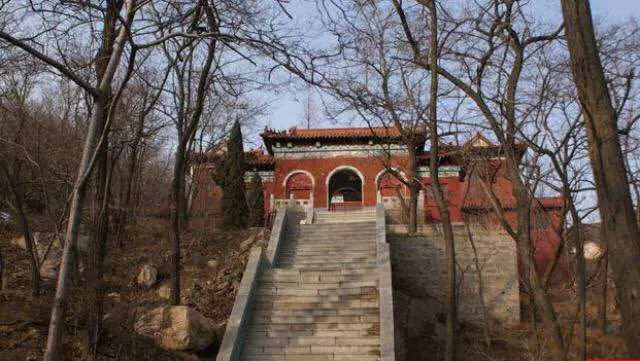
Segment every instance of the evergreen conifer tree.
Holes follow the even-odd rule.
[[[260,227],[264,226],[264,199],[262,182],[261,178],[257,172],[255,172],[251,180],[249,195],[248,197],[250,214],[248,224],[252,227]]]
[[[246,200],[244,176],[245,169],[243,144],[242,135],[239,122],[236,121],[231,130],[229,138],[227,142],[227,153],[224,162],[224,181],[221,185],[223,191],[221,208],[222,214],[222,227],[228,229],[233,229],[246,228],[249,213]]]

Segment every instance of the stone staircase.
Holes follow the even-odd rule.
[[[344,223],[367,222],[375,222],[375,208],[364,208],[359,210],[349,211],[334,211],[316,210],[314,217],[314,223],[320,224],[331,223]]]
[[[349,224],[341,222],[329,223],[331,217],[323,218],[320,224],[294,225],[288,227],[280,253],[277,267],[264,271],[260,277],[253,304],[252,316],[248,325],[240,360],[334,360],[379,360],[379,308],[377,288],[378,276],[376,265],[375,219],[369,215],[368,219],[358,218],[359,222]]]
[[[305,217],[289,215],[281,228],[275,225],[272,235],[279,233],[277,246],[270,245],[262,261],[257,261],[255,277],[246,296],[239,295],[227,328],[222,347],[228,349],[216,360],[340,361],[352,360],[367,361],[392,361],[393,347],[393,315],[390,288],[390,269],[380,263],[379,228],[376,222],[376,209],[344,212],[315,212],[313,224],[306,224]],[[238,307],[238,315],[242,310],[243,320],[232,321]],[[382,282],[389,285],[383,291],[379,286]],[[382,316],[381,311],[391,310],[388,316]],[[382,329],[386,333],[381,333],[381,317],[385,320]],[[243,276],[243,285],[249,283]],[[380,335],[390,335],[386,339]]]

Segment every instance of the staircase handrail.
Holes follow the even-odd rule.
[[[386,225],[384,204],[378,203],[375,210],[376,216],[376,237],[377,259],[377,267],[379,275],[379,283],[378,287],[379,295],[380,342],[380,361],[395,361],[395,345],[394,324],[393,301],[393,294],[391,270],[390,249],[386,237]]]
[[[287,207],[279,207],[273,225],[268,246],[266,252],[260,247],[255,246],[251,248],[249,258],[237,293],[232,311],[227,323],[225,333],[217,356],[215,361],[238,361],[240,357],[245,327],[251,317],[252,303],[258,283],[258,279],[265,269],[269,269],[274,268],[277,261],[280,245],[286,233],[287,215]]]

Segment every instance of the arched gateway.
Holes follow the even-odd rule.
[[[363,204],[363,180],[361,175],[357,169],[349,167],[343,167],[335,170],[330,174],[327,180],[327,186],[328,206],[329,210],[348,210],[361,208]]]

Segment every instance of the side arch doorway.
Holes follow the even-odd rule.
[[[334,171],[329,177],[327,186],[328,188],[328,205],[329,210],[343,210],[358,209],[362,207],[363,201],[363,180],[359,174],[355,170],[348,168],[344,168]]]

